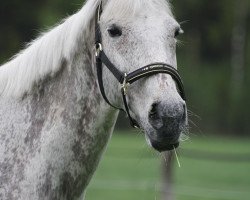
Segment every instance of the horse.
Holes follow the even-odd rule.
[[[178,147],[181,135],[187,126],[187,111],[180,78],[177,71],[176,50],[177,36],[183,31],[173,16],[168,2],[164,0],[88,0],[80,10],[62,22],[33,41],[22,51],[0,67],[0,200],[71,200],[84,199],[86,189],[96,169],[113,131],[119,111],[123,109],[134,127],[139,127],[145,134],[146,139],[153,148],[159,151],[167,151]]]

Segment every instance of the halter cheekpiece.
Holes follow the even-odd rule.
[[[169,74],[175,81],[178,87],[180,95],[184,101],[186,100],[183,83],[181,78],[176,69],[168,64],[160,62],[152,63],[148,65],[138,69],[130,73],[121,72],[118,68],[115,67],[109,59],[104,52],[102,44],[102,37],[99,23],[102,12],[102,4],[101,2],[97,9],[96,13],[95,36],[96,61],[98,82],[101,94],[106,102],[111,106],[122,111],[126,112],[130,120],[131,126],[135,128],[139,128],[139,126],[135,119],[134,120],[130,114],[129,107],[127,101],[126,95],[129,85],[142,78],[151,76],[156,74],[161,73]],[[103,70],[102,71],[103,64],[105,65],[118,81],[121,85],[121,91],[125,109],[125,111],[122,109],[115,106],[111,104],[106,95],[104,90],[102,74]]]

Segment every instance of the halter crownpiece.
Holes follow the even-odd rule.
[[[100,91],[105,101],[112,107],[126,112],[129,118],[132,127],[139,128],[138,122],[131,117],[127,100],[126,96],[128,87],[139,79],[161,73],[169,74],[175,81],[178,87],[180,95],[184,101],[186,98],[183,83],[181,78],[177,70],[172,66],[162,62],[154,63],[148,65],[138,69],[130,73],[124,73],[119,70],[109,59],[104,52],[102,44],[102,37],[99,23],[102,12],[102,1],[96,11],[95,37],[96,59],[97,75]],[[110,103],[106,95],[103,84],[102,71],[103,64],[105,65],[118,81],[121,85],[121,89],[122,97],[125,109],[119,108]]]

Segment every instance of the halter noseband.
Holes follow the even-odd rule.
[[[186,100],[183,83],[181,78],[177,70],[173,67],[165,63],[160,62],[156,63],[153,63],[138,69],[130,73],[124,73],[117,69],[109,59],[106,55],[103,50],[102,43],[102,38],[99,23],[102,11],[102,3],[99,4],[96,14],[95,35],[96,60],[97,74],[100,91],[105,101],[112,107],[126,112],[129,118],[132,127],[139,128],[138,122],[131,117],[127,101],[126,94],[128,86],[131,84],[142,78],[151,76],[156,74],[161,73],[169,74],[174,79],[178,86],[180,95],[184,101]],[[102,64],[104,64],[114,76],[118,81],[121,85],[121,91],[125,109],[125,111],[122,109],[115,106],[111,104],[106,95],[103,84],[102,74]]]

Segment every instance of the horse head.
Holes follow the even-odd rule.
[[[101,73],[99,83],[103,95],[106,101],[114,107],[121,108],[126,111],[133,126],[139,126],[145,133],[146,139],[152,147],[159,151],[171,150],[179,145],[180,136],[187,127],[187,112],[185,98],[181,80],[177,70],[176,50],[177,36],[183,32],[180,26],[174,18],[169,9],[169,5],[163,1],[155,2],[151,4],[144,2],[137,3],[130,1],[117,0],[104,2],[98,7],[96,19],[96,39],[97,69],[105,65]],[[122,96],[120,91],[122,86]]]

